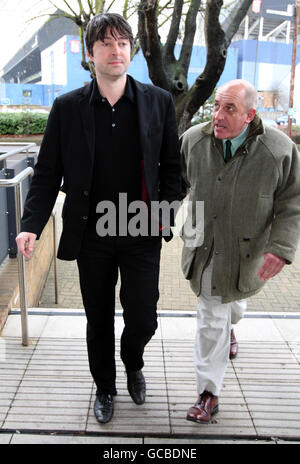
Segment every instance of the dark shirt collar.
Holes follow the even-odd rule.
[[[102,97],[100,94],[96,78],[94,78],[93,81],[92,86],[92,90],[89,102],[91,104],[93,104],[98,101],[102,102]],[[125,89],[125,91],[122,97],[128,98],[131,102],[135,102],[135,97],[134,90],[132,84],[130,80],[127,75],[127,77]]]

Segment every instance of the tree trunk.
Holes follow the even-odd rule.
[[[162,46],[157,30],[156,14],[157,0],[141,0],[139,7],[139,34],[141,45],[149,70],[149,75],[153,83],[171,92],[174,97],[179,133],[183,133],[190,125],[192,117],[195,113],[211,95],[224,69],[227,55],[227,49],[242,20],[245,16],[253,0],[240,0],[238,7],[231,16],[227,26],[223,29],[219,21],[220,13],[223,4],[223,0],[207,0],[205,14],[205,32],[207,57],[205,68],[195,81],[192,87],[188,90],[187,78],[196,28],[196,22],[197,14],[201,5],[201,0],[191,0],[185,21],[184,36],[179,60],[175,60],[174,50],[179,29],[178,15],[182,15],[183,0],[175,0],[173,14],[166,44]]]
[[[252,0],[243,0],[239,8],[232,17],[228,27],[224,31],[219,21],[220,11],[223,4],[223,0],[207,0],[205,16],[205,32],[207,56],[205,68],[201,74],[197,78],[194,84],[189,90],[181,101],[177,102],[176,109],[179,133],[181,134],[190,127],[192,117],[195,113],[211,95],[221,76],[225,66],[227,55],[227,49],[242,20],[246,15]]]

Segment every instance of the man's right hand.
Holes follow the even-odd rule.
[[[37,235],[34,233],[25,232],[21,232],[16,238],[16,242],[18,247],[18,251],[23,254],[25,258],[30,259],[33,251],[34,249],[34,245]]]

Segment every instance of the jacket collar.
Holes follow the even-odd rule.
[[[261,120],[258,114],[255,114],[254,118],[249,125],[249,128],[247,136],[241,146],[247,145],[247,142],[253,138],[265,133],[265,129]],[[215,138],[213,128],[212,121],[208,123],[204,125],[202,129],[204,134],[212,136],[213,143],[218,150],[223,156],[223,149],[222,140]],[[246,154],[247,152],[247,147],[245,151],[244,149],[241,153]],[[239,150],[240,146],[239,148],[236,150]]]
[[[93,80],[94,82],[93,78],[89,83],[80,89],[80,93],[79,97],[81,102],[82,100],[83,99],[88,98],[88,101],[90,98],[92,93],[93,87]]]
[[[139,124],[140,138],[141,149],[143,154],[147,151],[149,133],[152,116],[153,99],[150,97],[149,86],[133,79],[130,75],[127,75],[136,98],[137,104]],[[92,80],[91,82],[82,88],[78,99],[79,109],[81,116],[85,134],[91,155],[94,156],[95,144],[95,128],[93,107],[90,103],[94,85]]]
[[[130,86],[135,90],[137,90],[136,95],[139,96],[144,95],[148,96],[148,85],[142,83],[136,80],[129,75],[127,75],[128,79],[130,82]],[[96,79],[92,79],[88,84],[81,88],[80,96],[80,100],[85,99],[87,98],[89,102],[92,95],[94,84],[94,80]]]
[[[95,126],[93,108],[89,103],[91,96],[93,88],[93,80],[88,84],[81,88],[81,92],[78,100],[79,112],[81,116],[84,132],[89,149],[89,152],[91,156],[91,160],[93,160],[95,147]]]
[[[137,102],[138,113],[140,136],[140,142],[142,151],[143,153],[147,143],[147,138],[149,134],[150,126],[152,118],[153,99],[151,97],[149,91],[149,86],[137,81],[130,76],[127,76],[130,80],[136,96]]]
[[[103,98],[100,93],[99,90],[96,79],[94,78],[92,82],[91,93],[89,99],[89,104],[94,104],[98,101],[102,102]],[[125,88],[123,96],[124,97],[128,99],[132,102],[136,101],[135,100],[135,92],[134,92],[132,83],[128,76],[127,76]]]

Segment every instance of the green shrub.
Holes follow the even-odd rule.
[[[0,113],[0,135],[13,134],[21,135],[34,134],[40,134],[44,133],[48,118],[48,113],[36,113],[27,111],[25,112],[6,112]]]
[[[196,125],[200,123],[205,122],[211,121],[213,112],[214,101],[217,89],[215,88],[213,92],[209,98],[203,105],[194,115],[191,121],[191,126]]]

